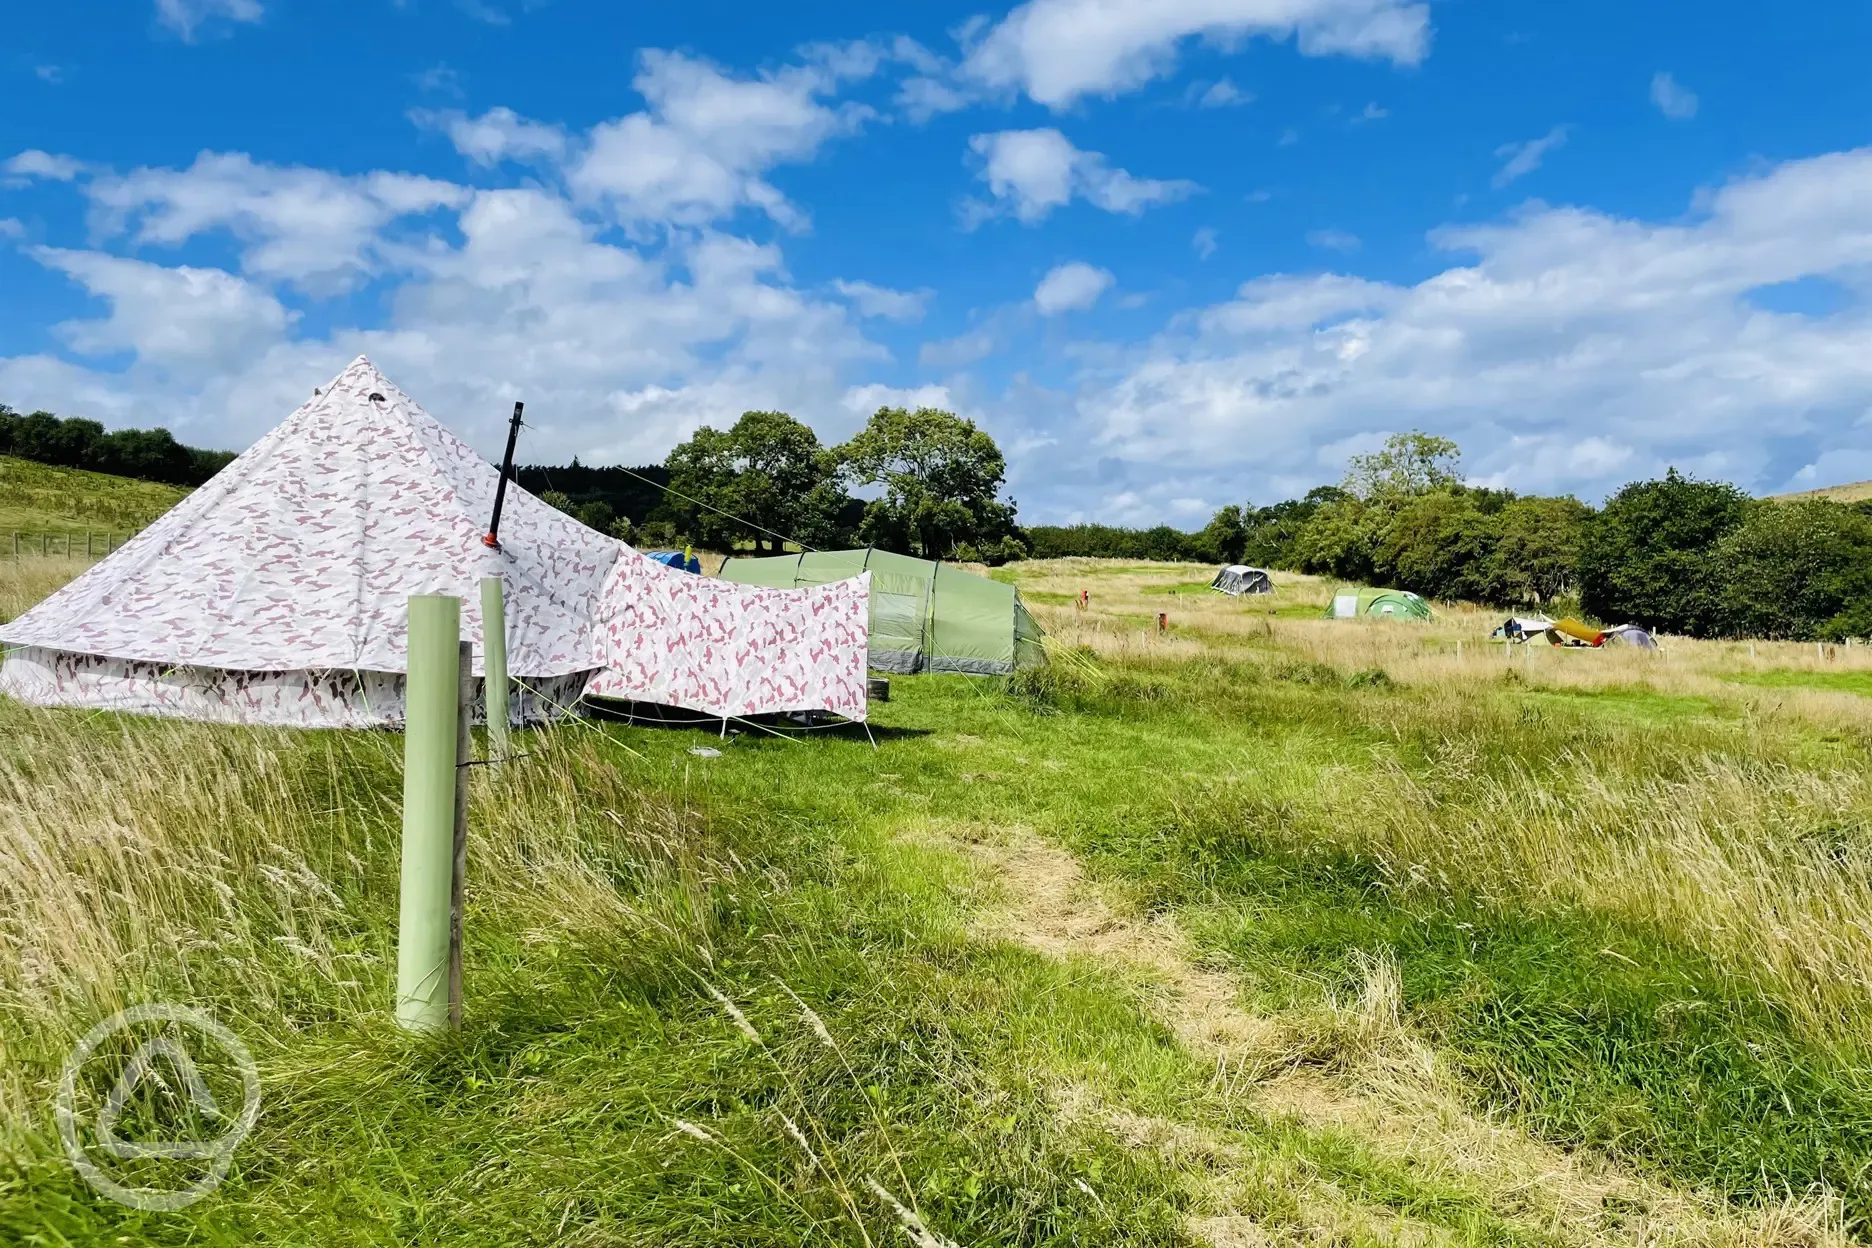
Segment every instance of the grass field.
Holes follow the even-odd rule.
[[[123,536],[139,531],[188,493],[182,488],[79,470],[54,467],[0,455],[0,542],[7,543],[6,555],[11,555],[11,533],[78,533],[81,545],[85,530],[95,530],[101,542],[105,532]]]
[[[1448,611],[1428,626],[1322,620],[1329,585],[1285,575],[1272,602],[1198,592],[1207,568],[1064,561],[1007,568],[1051,633],[1052,665],[1008,680],[897,679],[872,728],[795,740],[581,723],[525,736],[526,759],[474,773],[465,1031],[414,1043],[387,1025],[394,957],[400,759],[397,737],[233,730],[0,706],[0,1236],[41,1243],[912,1244],[1817,1244],[1865,1237],[1872,1213],[1872,652],[1669,640],[1661,654],[1501,648],[1482,613]],[[136,1214],[97,1200],[64,1163],[47,1108],[63,1053],[99,1017],[149,998],[205,1005],[249,1042],[260,1062],[266,1107],[226,1186],[184,1214]],[[0,618],[49,590],[79,565],[30,559],[0,570]]]

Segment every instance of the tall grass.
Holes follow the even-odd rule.
[[[0,624],[12,620],[36,603],[77,576],[89,566],[91,561],[82,557],[46,556],[27,554],[14,561],[9,554],[0,558]]]
[[[1156,1162],[1058,1117],[1024,1063],[997,1053],[996,1020],[1051,996],[1147,1035],[1125,1004],[1101,1005],[1039,963],[1010,967],[991,949],[968,952],[937,887],[893,877],[844,836],[750,807],[731,813],[686,770],[693,761],[664,733],[654,765],[589,726],[527,736],[526,759],[473,772],[465,1032],[414,1044],[388,1025],[394,965],[400,739],[392,735],[239,731],[166,721],[44,712],[0,702],[0,1237],[48,1235],[58,1242],[404,1242],[885,1242],[913,1219],[923,1235],[1007,1240],[1161,1242],[1172,1222],[1170,1186]],[[260,1125],[225,1189],[184,1216],[131,1213],[91,1197],[63,1161],[47,1112],[59,1062],[85,1028],[126,1003],[176,999],[210,1010],[256,1050],[266,1099]],[[834,745],[855,760],[862,740]]]
[[[1243,1082],[1298,1068],[1338,1080],[1407,1031],[1480,1111],[1683,1185],[1770,1209],[1838,1204],[1862,1231],[1871,1212],[1872,719],[1853,685],[1872,654],[1672,642],[1662,656],[1483,647],[1487,616],[1453,610],[1426,628],[1309,619],[1331,587],[1283,577],[1284,607],[1176,592],[1197,570],[1083,565],[1002,570],[1065,601],[1089,583],[1093,609],[1041,605],[1055,662],[1008,682],[903,680],[877,712],[878,752],[861,735],[744,739],[703,760],[686,733],[579,724],[527,736],[522,761],[473,771],[466,1031],[413,1043],[391,1027],[401,744],[392,734],[274,733],[0,705],[0,1235],[86,1242],[1178,1243],[1192,1225],[1219,1243],[1247,1216],[1260,1237],[1515,1243],[1678,1242],[1704,1233],[1597,1208],[1590,1226],[1560,1226],[1527,1194],[1398,1159],[1387,1140],[1260,1116]],[[94,1201],[63,1164],[44,1109],[64,1051],[98,1017],[149,998],[204,1005],[256,1048],[267,1097],[260,1130],[225,1189],[184,1217],[135,1216]],[[1171,913],[1289,1041],[1233,1073],[1181,1048],[1150,982],[1093,955],[1060,963],[976,931],[982,881],[946,845],[1013,829],[1069,847],[1148,914]],[[30,560],[0,568],[0,617],[78,570]],[[1757,1242],[1804,1242],[1801,1219]]]
[[[1140,588],[1108,583],[1090,611],[1045,611],[1056,642],[1097,658],[1028,680],[1027,699],[1121,722],[1144,754],[1177,759],[1178,784],[1084,795],[1064,834],[1189,916],[1279,1002],[1346,979],[1374,949],[1397,956],[1413,1015],[1444,1040],[1482,1098],[1567,1141],[1590,1142],[1664,1170],[1759,1199],[1816,1185],[1840,1194],[1861,1226],[1872,1213],[1872,861],[1872,703],[1848,690],[1872,667],[1865,650],[1667,641],[1664,654],[1484,648],[1480,613],[1449,611],[1432,626],[1286,619],[1203,599],[1187,604],[1169,635],[1127,626]]]

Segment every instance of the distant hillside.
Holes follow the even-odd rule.
[[[1843,503],[1857,502],[1872,499],[1872,481],[1864,481],[1856,483],[1839,485],[1801,492],[1769,496],[1777,501],[1800,501],[1818,499],[1826,499]]]
[[[0,455],[0,542],[13,531],[29,532],[87,530],[125,535],[142,529],[188,494],[188,489],[78,469],[56,467]]]

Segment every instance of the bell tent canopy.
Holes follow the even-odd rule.
[[[517,718],[532,719],[575,700],[594,664],[590,620],[620,545],[517,489],[510,488],[497,549],[483,543],[499,473],[366,360],[363,356],[222,471],[85,574],[1,629],[0,690],[25,701],[238,722],[351,727],[401,723],[408,596],[444,593],[463,599],[463,637],[473,643],[478,672],[482,650],[479,581],[497,575],[505,584],[509,671],[529,693],[509,701]]]

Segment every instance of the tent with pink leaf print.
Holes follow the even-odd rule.
[[[221,721],[311,727],[396,727],[402,723],[408,597],[445,593],[462,599],[462,630],[483,673],[479,583],[492,576],[504,583],[511,718],[530,723],[572,711],[586,691],[724,716],[818,709],[862,719],[868,582],[861,578],[812,590],[751,592],[664,567],[509,484],[498,547],[483,541],[501,473],[426,411],[361,356],[220,473],[107,558],[0,630],[0,693],[33,703]]]

